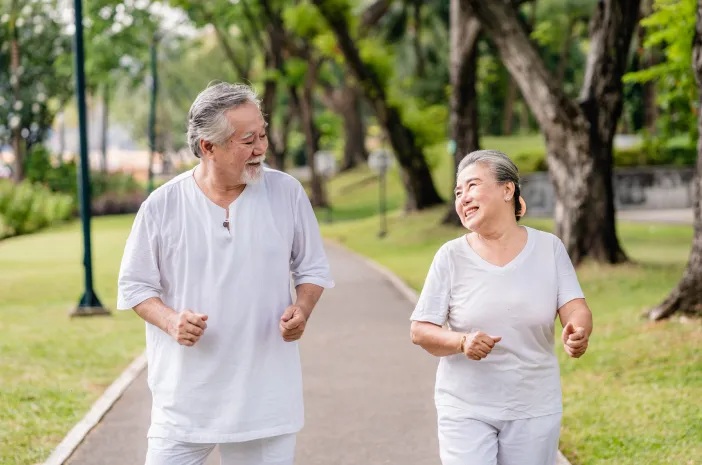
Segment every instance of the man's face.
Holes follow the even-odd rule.
[[[263,172],[263,163],[268,145],[268,141],[266,133],[266,124],[259,109],[253,104],[245,104],[225,113],[231,127],[235,129],[234,133],[227,138],[222,144],[212,144],[212,160],[218,169],[228,174],[233,178],[244,184],[252,184],[261,180]]]

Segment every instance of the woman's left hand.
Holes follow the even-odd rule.
[[[562,339],[566,353],[573,358],[579,358],[584,354],[588,346],[588,336],[585,328],[575,326],[571,323],[567,323],[562,332]]]

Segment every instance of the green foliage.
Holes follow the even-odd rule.
[[[303,58],[293,57],[286,60],[284,65],[285,69],[285,79],[288,84],[294,86],[299,86],[303,84],[308,67],[307,62]]]
[[[376,38],[366,38],[358,41],[359,52],[362,60],[372,69],[380,81],[382,87],[387,88],[389,82],[393,75],[395,66],[392,58],[392,54],[383,42]]]
[[[0,239],[13,236],[35,232],[46,227],[69,219],[73,213],[73,199],[67,195],[54,193],[44,186],[26,181],[16,184],[6,180],[0,180]]]
[[[56,112],[70,97],[73,91],[73,83],[71,77],[71,38],[66,32],[66,25],[61,16],[61,11],[56,0],[13,2],[5,1],[2,6],[9,5],[0,16],[0,146],[8,143],[13,128],[19,130],[28,147],[42,140],[50,126]],[[19,56],[19,68],[13,69],[11,65],[11,50],[13,38],[15,37]]]
[[[642,46],[649,53],[656,53],[662,50],[664,58],[662,62],[645,69],[626,74],[623,79],[625,83],[634,83],[655,82],[657,90],[657,102],[661,109],[661,122],[664,138],[668,138],[678,132],[696,134],[697,128],[694,106],[697,99],[697,89],[692,69],[692,46],[697,5],[695,0],[655,0],[652,13],[641,21],[640,25],[646,29],[646,38]]]
[[[283,16],[285,27],[289,29],[294,33],[299,36],[306,39],[312,39],[325,29],[323,18],[318,9],[313,5],[307,2],[303,2],[284,9]]]

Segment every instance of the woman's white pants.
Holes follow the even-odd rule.
[[[296,441],[296,433],[236,443],[206,444],[181,442],[162,438],[149,438],[146,465],[204,465],[209,454],[218,446],[221,457],[221,465],[293,465]]]
[[[527,419],[504,421],[463,417],[457,410],[442,407],[438,413],[438,430],[441,461],[443,465],[554,465],[556,462],[562,413]]]

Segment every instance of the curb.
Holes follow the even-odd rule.
[[[99,422],[121,396],[130,384],[134,381],[147,365],[146,355],[143,353],[135,358],[131,363],[121,374],[105,391],[97,401],[92,406],[89,412],[74,426],[46,460],[42,465],[62,465],[68,460],[75,450],[85,438],[88,434]]]
[[[413,289],[394,273],[382,265],[366,257],[361,255],[338,242],[325,239],[325,243],[341,248],[353,255],[368,266],[380,274],[408,300],[414,305],[417,301],[419,296],[417,292]],[[572,465],[559,449],[555,465]]]

